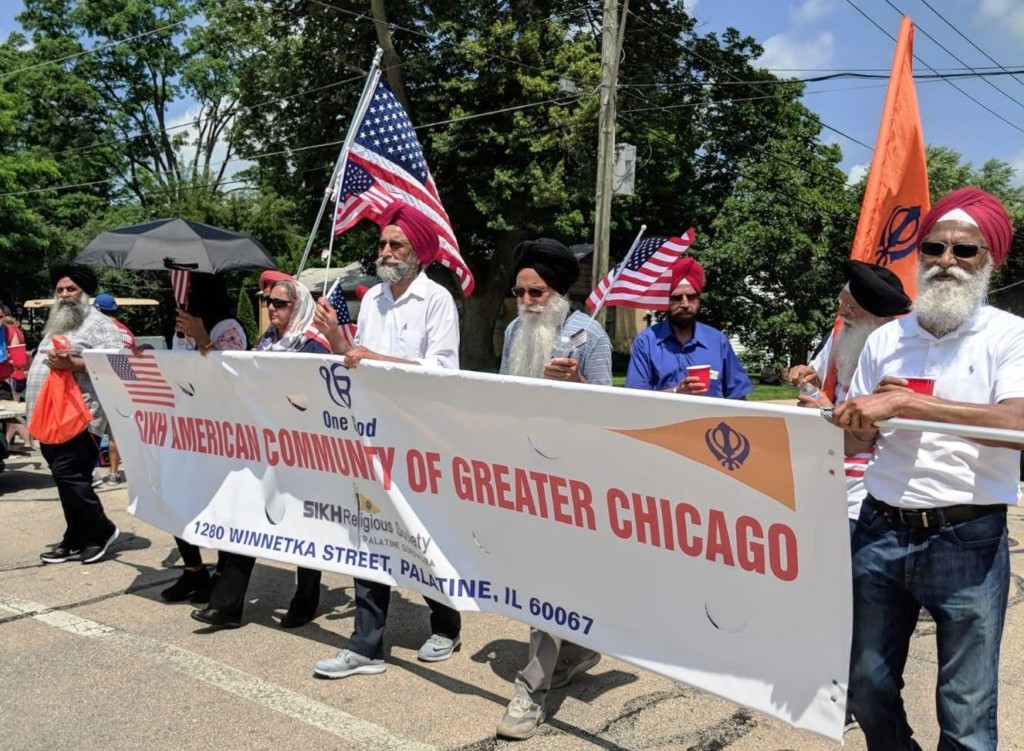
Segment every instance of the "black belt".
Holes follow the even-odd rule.
[[[1007,512],[1005,504],[980,505],[956,505],[939,508],[914,510],[891,506],[869,495],[864,502],[881,512],[891,523],[898,523],[910,528],[934,529],[943,528],[982,517],[990,514]]]

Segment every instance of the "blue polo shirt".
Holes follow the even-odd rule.
[[[634,340],[626,378],[626,387],[649,390],[664,390],[676,387],[686,376],[686,367],[696,365],[709,365],[711,369],[711,382],[707,396],[740,399],[752,392],[753,385],[738,359],[727,337],[717,329],[695,321],[693,336],[685,345],[679,342],[667,319],[639,333]]]

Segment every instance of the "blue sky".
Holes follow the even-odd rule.
[[[766,50],[759,63],[781,75],[804,77],[822,74],[823,69],[889,71],[895,44],[859,12],[857,7],[895,37],[902,12],[910,15],[916,25],[915,52],[923,62],[914,63],[916,72],[928,72],[926,64],[943,72],[968,67],[1024,69],[1024,0],[685,0],[702,31],[721,31],[730,25],[757,39]],[[992,157],[1008,162],[1018,169],[1017,184],[1024,183],[1024,74],[1017,80],[1008,76],[987,79],[1005,94],[981,79],[961,79],[955,83],[982,104],[977,104],[945,82],[919,82],[917,88],[926,143],[951,147],[977,166]],[[885,94],[884,81],[838,81],[809,84],[804,101],[825,123],[869,145],[874,144]],[[871,161],[871,150],[826,130],[822,137],[843,147],[843,169],[855,179]],[[14,17],[21,9],[22,2],[7,0],[0,2],[0,38],[16,28]],[[1019,130],[983,109],[983,105],[1017,126]],[[186,120],[188,105],[183,102],[179,117]],[[998,63],[992,63],[972,42]]]
[[[800,71],[787,69],[890,69],[895,43],[857,11],[857,7],[895,37],[902,13],[909,15],[917,26],[913,50],[922,62],[915,62],[915,73],[930,73],[925,64],[944,73],[955,67],[1024,69],[1024,0],[851,0],[794,0],[686,0],[702,31],[721,31],[730,25],[756,38],[766,50],[759,63],[780,75],[804,77],[821,74],[811,70]],[[977,166],[993,156],[1018,168],[1017,184],[1024,184],[1024,133],[999,119],[945,82],[918,82],[917,89],[926,143],[951,147]],[[826,123],[873,147],[885,94],[884,82],[840,80],[809,84],[804,101]],[[987,79],[1006,93],[1000,93],[981,79],[957,80],[959,87],[1002,117],[1024,130],[1024,74],[1018,80],[1008,76]],[[839,143],[844,153],[843,169],[855,177],[871,160],[870,150],[827,131],[822,137]],[[988,59],[969,43],[973,43],[998,63]]]

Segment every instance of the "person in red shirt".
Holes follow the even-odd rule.
[[[111,294],[101,293],[96,296],[93,302],[93,306],[109,318],[121,332],[125,349],[134,349],[136,342],[134,334],[127,326],[112,315],[119,309],[116,300]],[[120,457],[114,437],[110,434],[109,441],[109,457],[110,473],[101,481],[108,485],[117,485],[125,482],[124,471],[119,469],[120,463]]]
[[[0,349],[0,398],[9,398],[18,402],[26,389],[26,377],[29,363],[25,337],[9,307],[0,302],[0,335],[2,342]],[[6,438],[8,446],[12,446],[12,440],[16,436],[21,438],[24,452],[34,450],[33,442],[24,425],[16,421],[9,421],[6,428]]]

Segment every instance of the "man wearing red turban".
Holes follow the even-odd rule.
[[[851,540],[854,606],[850,677],[850,708],[861,725],[869,749],[916,748],[900,696],[906,654],[920,610],[926,607],[936,624],[938,679],[936,695],[942,747],[994,751],[997,746],[997,702],[999,654],[1009,586],[1007,506],[1018,504],[1019,445],[990,439],[966,439],[939,431],[877,429],[876,423],[896,416],[924,421],[1024,431],[1024,320],[984,304],[990,275],[1006,259],[1013,233],[1009,218],[998,198],[975,188],[963,188],[935,203],[920,227],[918,297],[911,314],[882,326],[868,338],[851,385],[848,400],[836,409],[833,420],[846,431],[846,454],[874,448],[874,459],[864,471],[867,493]]]
[[[343,338],[334,310],[322,296],[318,303],[313,325],[329,340],[333,353],[344,355],[344,364],[351,369],[364,359],[418,365],[430,368],[459,368],[459,322],[454,300],[447,290],[429,278],[423,270],[437,257],[439,238],[433,223],[422,212],[400,201],[395,201],[383,213],[379,222],[381,230],[378,246],[377,275],[382,281],[365,292],[359,308],[355,344],[351,346]],[[355,629],[348,642],[349,646],[334,657],[315,663],[314,673],[329,678],[341,678],[359,674],[379,674],[385,671],[383,640],[391,593],[389,585],[355,578]],[[419,651],[419,660],[434,662],[448,659],[460,645],[461,618],[458,611],[428,598],[431,615],[431,635]]]
[[[675,261],[668,273],[670,278],[667,316],[664,320],[639,334],[634,340],[625,385],[632,388],[737,399],[742,399],[753,390],[753,385],[739,361],[728,339],[722,332],[696,320],[700,310],[700,298],[705,282],[704,269],[692,257],[685,255]]]

